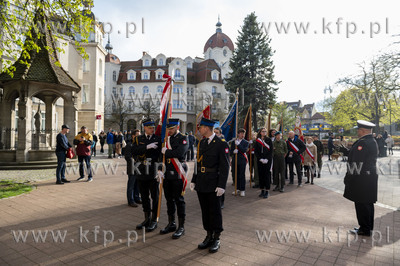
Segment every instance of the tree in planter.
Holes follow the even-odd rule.
[[[263,125],[259,122],[260,118],[265,117],[268,112],[268,106],[274,104],[277,88],[279,82],[275,80],[274,69],[275,68],[272,59],[274,52],[270,46],[271,39],[262,31],[260,25],[254,12],[244,18],[244,23],[239,32],[238,40],[236,44],[236,48],[231,59],[230,64],[231,72],[226,85],[228,91],[235,93],[238,88],[244,90],[244,106],[239,109],[239,121],[243,121],[248,109],[249,105],[252,104],[252,117],[254,130]]]

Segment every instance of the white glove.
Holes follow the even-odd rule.
[[[152,144],[148,144],[146,147],[146,149],[157,149],[158,146],[157,143],[150,143]]]
[[[236,149],[232,152],[235,154],[239,153],[238,152],[238,149]]]
[[[195,183],[190,183],[190,190],[193,191],[195,187]]]
[[[254,154],[256,152],[252,151],[251,150],[251,154]]]
[[[157,178],[156,178],[158,183],[159,182],[161,181],[161,183],[163,178],[164,180],[164,173],[163,172],[159,170],[157,174]]]
[[[263,159],[263,163],[266,164],[268,163],[268,159]]]
[[[225,193],[225,189],[224,189],[217,187],[215,191],[217,194],[216,195],[217,197],[221,196]]]
[[[240,144],[240,141],[239,140],[235,140],[235,144],[238,145]]]
[[[258,160],[262,163],[264,163],[264,159],[260,159]]]
[[[252,144],[253,142],[253,140],[249,140],[249,144]]]
[[[167,147],[163,147],[161,151],[164,155],[167,149]]]

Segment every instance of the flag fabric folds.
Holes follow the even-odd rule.
[[[244,138],[248,141],[252,140],[252,108],[251,103],[249,107],[244,121],[244,125],[243,127],[246,131],[245,137]]]
[[[161,136],[161,139],[164,140],[166,132],[166,126],[168,117],[170,117],[172,112],[172,108],[170,108],[169,97],[170,92],[171,94],[171,87],[172,79],[170,75],[164,74],[163,77],[167,79],[166,83],[163,90],[161,99],[160,108],[160,119],[155,133],[157,136]]]
[[[227,117],[223,123],[221,127],[222,133],[224,136],[226,141],[228,142],[234,138],[236,138],[236,119],[237,113],[236,115],[238,101],[236,100],[232,107],[232,108]]]
[[[202,138],[202,136],[199,131],[199,128],[201,120],[203,117],[207,119],[210,119],[211,117],[211,109],[210,105],[208,105],[197,115],[196,120],[196,126],[195,137],[199,140],[203,139]]]

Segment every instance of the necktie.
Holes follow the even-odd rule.
[[[150,140],[151,136],[149,135],[148,134],[147,139]]]

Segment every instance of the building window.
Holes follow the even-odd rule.
[[[148,58],[147,60],[146,58],[144,66],[145,65],[146,66],[150,66],[150,62]]]
[[[129,77],[128,80],[135,80],[135,76],[134,73],[130,72],[132,73],[129,73]]]
[[[183,100],[173,100],[173,108],[176,109],[183,109]]]
[[[131,95],[135,94],[135,88],[132,86],[130,86],[129,89],[129,95]]]
[[[89,58],[90,60],[89,56],[89,54],[87,59],[83,59],[82,64],[83,73],[84,72],[88,72],[90,69]]]
[[[124,92],[122,86],[120,89],[120,96],[123,97],[124,96]]]
[[[116,71],[113,71],[113,81],[116,81]]]
[[[163,91],[163,88],[160,84],[157,88],[157,92],[160,93],[164,92]]]
[[[113,87],[112,92],[113,96],[116,97],[117,95],[117,91],[116,87]]]
[[[194,103],[193,102],[189,102],[187,106],[187,110],[189,111],[193,111],[194,109]]]
[[[162,79],[162,75],[163,77],[162,72],[158,72],[157,75],[157,79]]]
[[[214,80],[218,80],[218,74],[214,72],[212,76],[213,81]]]
[[[89,86],[87,84],[83,84],[82,87],[82,103],[88,103],[89,101]]]
[[[99,59],[99,75],[100,77],[103,73],[102,61],[103,60]]]
[[[175,78],[176,78],[180,77],[181,73],[180,75],[180,69],[176,69],[175,72]]]
[[[174,85],[173,89],[173,93],[183,93],[183,86],[181,85]]]
[[[161,57],[159,60],[159,66],[163,66],[164,65],[164,61]]]
[[[144,101],[143,105],[143,109],[146,110],[148,110],[150,107],[150,102],[148,101]]]
[[[212,94],[216,94],[217,92],[217,87],[216,86],[212,86]]]
[[[41,124],[40,129],[41,131],[45,131],[46,128],[45,127],[46,124],[44,123],[46,122],[45,117],[45,112],[41,112]]]
[[[187,62],[187,66],[188,68],[192,68],[192,62]]]
[[[148,94],[149,92],[149,88],[146,86],[144,86],[143,89],[143,94]]]
[[[149,78],[149,75],[146,71],[143,75],[143,79],[146,80],[150,79]]]
[[[129,111],[133,111],[133,101],[129,101],[128,105]]]
[[[102,102],[103,97],[102,99],[102,90],[103,89],[99,88],[99,105],[100,105],[104,104]]]

